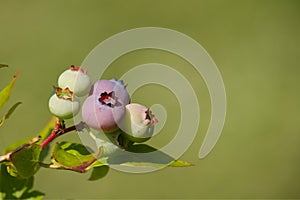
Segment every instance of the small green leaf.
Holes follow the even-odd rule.
[[[7,147],[5,148],[4,152],[5,154],[12,151],[26,143],[32,139],[27,138],[29,139],[23,139],[18,141],[11,144]]]
[[[193,165],[189,163],[184,161],[176,160],[167,154],[155,148],[145,144],[137,144],[129,147],[128,151],[124,151],[116,155],[109,158],[108,161],[109,164],[117,164],[126,166],[143,167],[152,167],[159,168],[168,166],[173,167],[184,167]]]
[[[109,167],[105,165],[104,166],[98,167],[94,167],[91,174],[90,178],[88,180],[92,181],[100,179],[106,176],[109,171]]]
[[[0,64],[0,68],[8,67],[8,65],[6,64]]]
[[[100,158],[99,158],[89,166],[86,168],[86,172],[87,171],[93,168],[104,166],[108,166],[108,162],[106,161],[108,161],[108,157],[102,157]]]
[[[108,159],[108,163],[111,164],[120,164],[125,165],[125,163],[149,163],[146,165],[150,165],[152,163],[153,166],[162,165],[166,165],[174,160],[173,158],[165,153],[150,146],[145,144],[138,144],[130,146],[127,150],[128,151],[123,151],[114,156],[113,156]]]
[[[21,178],[28,178],[32,176],[38,171],[39,167],[39,159],[42,148],[40,145],[35,144],[31,144],[31,145],[13,153],[11,156],[11,160],[17,171]]]
[[[15,166],[11,163],[7,165],[7,171],[11,176],[20,178],[20,177],[17,171]]]
[[[45,194],[39,191],[29,191],[31,192],[24,193],[20,199],[33,200],[39,200],[44,199],[42,198],[46,195]]]
[[[1,164],[1,168],[0,185],[0,189],[1,199],[16,199],[20,198],[25,189],[26,190],[33,188],[32,187],[32,178],[26,179],[19,179],[12,176],[8,173],[5,165],[3,164]]]
[[[18,102],[14,104],[5,115],[6,115],[6,119],[8,119],[15,110],[21,103],[22,105],[22,102]]]
[[[43,146],[40,156],[40,162],[41,162],[46,159],[48,155],[50,150],[50,146],[48,145],[44,147]]]
[[[88,151],[86,147],[81,144],[66,142],[62,142],[60,143],[56,143],[54,147],[52,152],[53,162],[54,164],[64,168],[67,169],[79,172],[85,172],[89,166],[91,166],[98,159],[89,151]]]
[[[44,194],[38,191],[34,191],[32,190],[34,181],[34,177],[31,177],[27,179],[22,179],[11,176],[10,175],[7,171],[6,165],[2,164],[0,166],[0,199],[28,199],[37,200],[41,199],[44,195]]]
[[[172,161],[168,166],[169,167],[185,167],[194,166],[194,165],[188,162],[180,160],[174,160],[176,161]]]
[[[6,103],[9,98],[10,95],[12,91],[12,89],[19,74],[19,73],[18,71],[12,80],[0,93],[0,109],[2,108],[5,103]]]
[[[10,116],[21,103],[22,102],[18,102],[15,104],[5,113],[0,121],[0,127],[3,125],[4,121],[8,119]]]
[[[25,139],[18,141],[14,143],[13,143],[6,148],[5,149],[4,154],[6,154],[10,152],[14,151],[19,148],[25,145],[28,146],[34,143],[36,143],[41,139],[38,137],[34,137],[36,138]]]
[[[48,123],[42,130],[42,131],[36,134],[42,138],[35,144],[40,144],[51,132],[52,131],[55,124],[55,117],[51,117],[51,118]],[[10,144],[9,146],[5,148],[4,154],[14,150],[19,147],[31,140],[33,138],[29,138],[27,139],[23,139],[14,143]],[[41,153],[40,160],[42,160],[47,156],[49,149],[48,145],[47,147],[43,148],[43,149]]]

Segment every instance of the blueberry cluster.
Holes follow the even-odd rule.
[[[85,70],[80,67],[75,67],[72,65],[69,69],[65,71],[60,75],[55,93],[49,100],[49,108],[51,113],[61,119],[69,119],[76,115],[81,110],[82,118],[86,125],[93,129],[100,130],[108,134],[120,129],[124,134],[127,139],[133,142],[145,142],[153,135],[154,125],[157,121],[150,109],[142,105],[135,103],[130,103],[130,97],[123,82],[124,81],[114,79],[108,80],[99,80],[92,84],[86,70]],[[81,107],[78,98],[89,94]]]

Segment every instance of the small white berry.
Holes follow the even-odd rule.
[[[91,82],[90,78],[87,74],[86,70],[83,69],[79,67],[74,67],[74,65],[71,65],[70,69],[69,69],[65,71],[59,76],[58,81],[58,86],[62,88],[70,88],[70,90],[74,92],[75,95],[79,97],[82,96],[86,95],[90,90],[91,86]]]
[[[70,90],[67,88],[63,90],[60,88],[56,88],[56,92],[49,100],[49,109],[52,114],[62,119],[69,119],[76,115],[79,112],[80,108],[80,104],[79,102]]]
[[[126,105],[126,113],[125,117],[123,121],[120,125],[120,128],[125,132],[125,136],[127,136],[129,140],[133,141],[134,142],[144,142],[151,138],[153,134],[154,128],[154,124],[158,122],[158,121],[154,116],[150,110],[144,106],[139,104],[133,103],[134,104],[130,104]]]

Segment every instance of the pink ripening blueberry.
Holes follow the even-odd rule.
[[[118,125],[123,119],[125,115],[126,111],[125,107],[129,101],[129,95],[125,88],[123,82],[114,80],[98,80],[93,86],[90,93],[91,94],[84,102],[82,108],[82,113],[83,121],[90,127],[98,130],[102,130],[105,132],[110,132],[114,131],[118,129]]]
[[[114,92],[114,94],[118,99],[118,100],[123,102],[124,105],[126,105],[130,102],[130,98],[125,86],[122,80],[117,80],[113,78],[114,79],[108,80],[99,80],[93,84],[89,95],[94,95],[94,94],[98,95],[105,92],[110,93],[110,92]]]

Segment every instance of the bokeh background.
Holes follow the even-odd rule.
[[[103,179],[92,182],[88,181],[89,174],[78,174],[74,172],[42,169],[36,175],[35,188],[46,193],[46,199],[105,199],[116,198],[120,199],[167,198],[172,199],[231,198],[300,198],[300,105],[299,63],[300,53],[300,1],[294,0],[186,0],[167,0],[163,1],[149,0],[96,0],[8,1],[0,0],[0,63],[7,63],[11,67],[0,71],[0,88],[4,86],[18,69],[21,73],[7,107],[17,101],[24,102],[0,130],[0,151],[16,140],[33,136],[46,124],[51,115],[48,110],[47,103],[59,74],[71,64],[80,65],[89,52],[99,43],[114,34],[133,28],[150,26],[170,28],[184,33],[198,41],[208,52],[216,63],[223,77],[227,93],[228,107],[226,122],[222,135],[213,151],[203,160],[198,159],[198,152],[207,129],[210,117],[210,106],[209,95],[201,76],[196,74],[193,67],[176,55],[156,50],[146,50],[133,52],[119,58],[106,71],[103,78],[121,77],[127,70],[142,63],[155,62],[166,64],[181,72],[191,83],[198,97],[201,110],[200,128],[194,142],[181,158],[196,165],[188,168],[169,168],[146,174],[129,174],[111,170]],[[175,97],[169,90],[152,84],[140,88],[132,97],[134,101],[146,104],[160,103],[165,106],[169,116],[163,130],[150,141],[151,145],[158,147],[165,145],[175,134],[180,118],[179,105]],[[76,133],[62,136],[59,140],[80,141]]]

